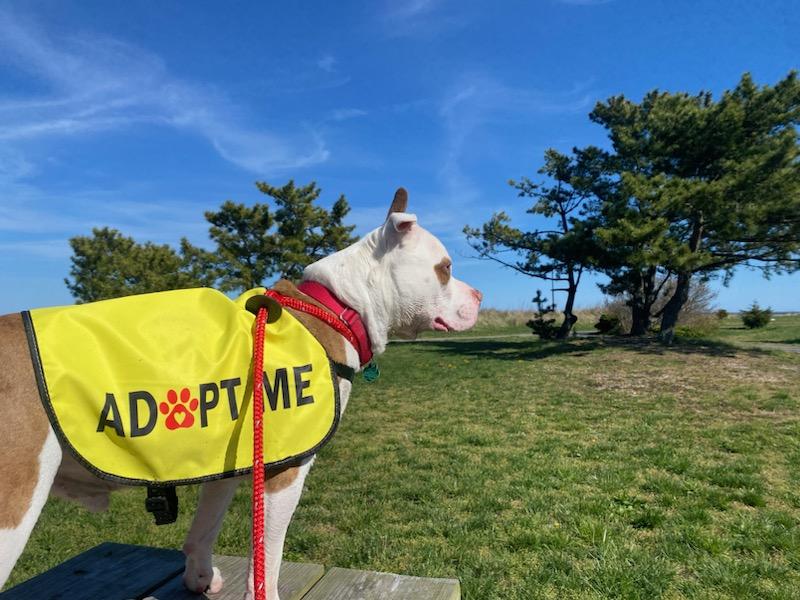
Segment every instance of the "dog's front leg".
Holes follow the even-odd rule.
[[[286,533],[293,514],[301,495],[305,478],[313,462],[313,457],[299,467],[292,467],[275,474],[268,474],[265,484],[264,504],[265,508],[264,546],[265,550],[266,600],[279,600],[278,589],[278,578]],[[247,592],[244,600],[254,599],[253,574],[253,558],[251,553]]]
[[[182,550],[186,556],[186,564],[183,579],[186,588],[199,594],[208,590],[214,593],[221,590],[223,581],[219,570],[212,565],[212,550],[222,525],[226,510],[242,478],[230,478],[204,483],[201,488],[197,510]]]

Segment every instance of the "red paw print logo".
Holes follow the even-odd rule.
[[[191,394],[189,388],[182,388],[179,399],[178,393],[174,390],[169,390],[167,396],[168,402],[161,402],[159,408],[161,413],[168,416],[166,419],[166,425],[168,429],[173,430],[180,428],[190,428],[194,423],[195,419],[192,413],[197,410],[199,402],[196,398],[191,398]]]

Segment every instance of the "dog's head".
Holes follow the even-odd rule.
[[[402,337],[412,338],[424,330],[459,331],[471,328],[476,322],[482,297],[481,293],[453,276],[453,263],[443,244],[433,235],[418,224],[416,215],[407,212],[407,192],[401,187],[396,193],[386,221],[381,231],[384,255],[381,260],[396,300],[394,318],[390,326],[390,331]]]
[[[307,267],[303,278],[320,282],[328,287],[343,301],[359,312],[366,323],[375,351],[382,352],[389,332],[411,339],[424,330],[462,331],[475,325],[482,294],[453,276],[452,260],[441,242],[418,224],[416,216],[407,212],[407,192],[401,187],[396,193],[385,222],[353,245]]]

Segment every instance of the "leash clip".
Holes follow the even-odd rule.
[[[178,501],[175,486],[163,486],[155,487],[147,486],[147,497],[145,501],[145,506],[146,510],[154,515],[156,525],[162,525],[174,523],[176,521],[178,513]]]

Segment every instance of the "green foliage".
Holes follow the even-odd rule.
[[[257,182],[258,189],[273,199],[277,207],[273,218],[277,226],[273,236],[277,250],[274,265],[274,272],[289,279],[299,279],[302,274],[304,267],[355,242],[357,238],[352,236],[354,226],[344,224],[344,217],[349,213],[350,208],[344,195],[340,195],[329,211],[313,204],[320,196],[321,190],[314,182],[297,188],[291,180],[281,188],[271,186],[264,182]]]
[[[126,295],[200,286],[215,286],[224,291],[239,291],[263,285],[268,278],[278,274],[291,279],[298,279],[307,265],[354,242],[356,238],[351,236],[354,227],[342,224],[350,209],[344,196],[340,196],[329,211],[314,204],[321,192],[314,182],[299,188],[291,181],[277,189],[263,182],[257,182],[258,189],[271,197],[278,207],[273,213],[265,202],[248,206],[226,200],[217,211],[207,211],[205,216],[210,225],[209,235],[215,246],[212,252],[195,246],[183,237],[177,251],[166,245],[158,245],[148,242],[141,244],[113,229],[94,229],[92,236],[77,236],[70,240],[73,251],[70,279],[65,280],[68,288],[78,302],[88,302]]]
[[[615,151],[609,158],[617,184],[608,198],[620,213],[613,227],[602,229],[600,234],[634,242],[634,252],[651,251],[640,242],[664,238],[656,247],[655,263],[676,272],[684,270],[695,272],[729,270],[744,261],[755,261],[768,272],[797,268],[797,252],[800,247],[800,172],[796,125],[800,122],[800,84],[794,71],[773,87],[757,87],[748,73],[716,102],[708,91],[696,95],[650,91],[638,105],[620,95],[598,105],[589,118],[607,128]],[[633,212],[644,216],[643,223],[632,223],[626,218]]]
[[[602,334],[617,334],[621,333],[620,329],[621,325],[620,319],[617,317],[608,315],[604,313],[600,315],[600,316],[597,322],[594,326],[597,331]]]
[[[350,209],[344,195],[340,196],[329,211],[314,204],[322,192],[315,182],[297,188],[292,180],[282,187],[274,187],[265,182],[256,182],[258,189],[273,200],[278,209],[271,213],[269,204],[257,203],[250,206],[226,201],[217,212],[209,211],[205,215],[210,224],[209,235],[217,246],[213,253],[216,257],[215,265],[220,289],[227,291],[243,290],[261,285],[269,278],[277,274],[289,279],[299,279],[305,266],[354,242],[356,238],[351,236],[354,226],[343,225],[343,221]]]
[[[526,322],[526,326],[530,328],[533,334],[537,335],[541,339],[548,340],[556,338],[558,333],[558,328],[555,324],[555,318],[545,318],[556,310],[554,304],[547,304],[545,298],[541,295],[541,290],[537,290],[536,296],[533,300],[537,307],[534,318]]]
[[[726,310],[724,309],[720,309],[716,311],[715,316],[716,316],[718,320],[722,321],[728,318],[729,314],[730,313]]]
[[[612,147],[608,151],[590,145],[567,155],[548,149],[540,173],[548,179],[545,185],[526,179],[511,183],[521,196],[535,200],[527,212],[555,220],[552,229],[525,230],[512,225],[506,212],[495,213],[481,228],[464,228],[469,242],[482,258],[489,258],[526,275],[561,283],[567,294],[565,317],[572,316],[571,299],[586,268],[602,272],[610,279],[602,288],[607,295],[625,297],[631,311],[631,334],[647,334],[653,318],[661,317],[661,335],[668,342],[693,286],[721,274],[727,284],[737,266],[746,264],[768,275],[800,269],[800,148],[797,127],[800,123],[800,82],[793,71],[775,85],[758,87],[746,73],[735,88],[716,99],[708,91],[695,94],[651,91],[638,103],[619,95],[597,104],[589,117],[607,130]],[[667,302],[655,308],[668,281],[673,289]],[[566,319],[562,332],[570,329]]]
[[[794,71],[773,86],[757,87],[748,73],[744,75],[738,85],[716,101],[708,91],[694,95],[653,90],[638,104],[618,95],[598,104],[589,117],[607,129],[613,150],[605,154],[603,172],[595,184],[598,217],[597,238],[606,251],[602,267],[611,280],[609,293],[626,292],[646,308],[656,270],[679,275],[673,303],[664,309],[664,323],[674,324],[693,276],[704,278],[722,272],[727,282],[736,266],[745,263],[768,274],[797,269],[800,265],[800,150],[797,127],[800,122],[800,84]]]
[[[748,310],[741,313],[742,323],[749,329],[756,329],[766,327],[770,322],[773,316],[773,314],[770,308],[762,309],[755,300]]]
[[[70,273],[72,280],[65,279],[66,286],[79,303],[89,302],[127,295],[209,285],[213,283],[214,278],[207,269],[197,269],[197,252],[185,239],[181,240],[181,247],[179,253],[167,245],[159,245],[148,242],[141,245],[113,228],[94,228],[91,236],[75,236],[69,241],[73,251]]]
[[[549,148],[545,153],[543,166],[537,172],[549,179],[553,185],[535,183],[528,178],[508,183],[518,191],[518,196],[533,199],[535,203],[525,212],[554,220],[553,228],[527,231],[511,226],[510,217],[504,212],[498,212],[479,228],[464,227],[464,232],[470,245],[477,251],[479,257],[493,260],[522,274],[552,282],[560,286],[555,290],[567,293],[564,306],[564,320],[558,331],[558,337],[567,337],[576,320],[572,309],[583,272],[591,268],[593,243],[592,220],[585,217],[586,203],[591,194],[591,185],[597,176],[599,152],[593,149],[578,151],[572,156],[562,154]],[[510,253],[515,260],[505,258]]]
[[[225,201],[218,211],[205,211],[205,218],[210,223],[209,235],[216,245],[207,264],[219,278],[219,286],[223,291],[246,290],[257,286],[274,274],[278,252],[276,240],[270,231],[274,223],[268,205],[257,203],[251,206]]]

